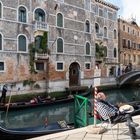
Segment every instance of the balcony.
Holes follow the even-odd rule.
[[[49,57],[48,53],[37,53],[36,51],[35,56],[35,60],[47,60]]]
[[[35,21],[34,26],[34,30],[36,31],[40,30],[41,31],[48,31],[49,29],[49,27],[47,23],[39,21]]]
[[[96,39],[102,39],[103,35],[102,33],[96,33]]]

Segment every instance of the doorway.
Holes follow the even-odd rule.
[[[76,62],[74,62],[70,65],[69,70],[69,86],[80,86],[80,67],[78,63]]]

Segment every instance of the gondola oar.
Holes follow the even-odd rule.
[[[6,112],[5,121],[7,118],[8,112],[11,100],[11,95],[12,97],[11,93],[12,93],[10,89],[10,97],[9,98],[7,107]]]

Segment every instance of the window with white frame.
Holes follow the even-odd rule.
[[[95,29],[96,33],[99,33],[99,26],[96,22],[95,24]]]
[[[85,69],[87,70],[91,69],[91,63],[87,62],[85,64]]]
[[[63,39],[62,38],[58,38],[57,41],[57,53],[63,53]]]
[[[108,28],[104,27],[104,37],[107,38],[107,29]]]
[[[43,22],[45,22],[45,13],[42,9],[38,8],[35,10],[35,20]]]
[[[85,26],[85,32],[88,32],[89,34],[90,30],[90,22],[87,20],[86,19]]]
[[[117,32],[114,28],[114,39],[117,39]]]
[[[104,46],[104,57],[107,57],[107,46]]]
[[[26,52],[27,50],[26,45],[27,47],[27,41],[25,36],[24,35],[20,35],[18,38],[18,51]]]
[[[25,7],[21,6],[20,6],[18,10],[18,21],[22,22],[26,22],[27,20],[27,12]]]
[[[128,33],[130,33],[130,30],[128,26]]]
[[[61,13],[57,13],[57,27],[63,27],[63,15]]]
[[[3,61],[0,61],[0,72],[3,72],[5,70],[5,66]]]
[[[132,41],[128,40],[128,47],[130,50],[131,46],[131,42]]]
[[[3,7],[1,1],[0,3],[0,18],[2,18],[2,13]]]
[[[44,62],[36,62],[35,65],[36,70],[39,71],[44,71],[45,70],[45,66]]]
[[[59,71],[63,71],[64,69],[64,63],[62,62],[57,62],[56,65],[56,70]]]
[[[41,46],[42,37],[43,36],[39,35],[35,37],[35,48],[38,48],[38,50]]]
[[[126,46],[126,39],[122,39],[122,45],[124,49]]]
[[[0,50],[2,50],[2,35],[0,33]]]
[[[114,58],[118,57],[117,56],[117,50],[118,49],[114,48]]]
[[[88,41],[86,44],[86,49],[85,47],[86,51],[86,55],[90,55],[90,45]]]
[[[123,31],[125,31],[125,25],[123,25]]]

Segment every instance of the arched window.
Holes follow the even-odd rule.
[[[127,60],[126,54],[123,55],[124,60],[123,58],[123,64],[126,64],[126,60]]]
[[[131,46],[131,43],[129,39],[128,41],[128,46],[129,50]]]
[[[86,32],[90,32],[90,24],[88,20],[86,20],[85,25],[85,30]]]
[[[115,29],[114,32],[114,39],[117,39],[117,33]]]
[[[108,28],[104,27],[104,37],[107,37],[107,29]]]
[[[43,22],[45,22],[45,12],[41,9],[39,8],[35,10],[35,20]]]
[[[3,11],[2,6],[3,8],[1,1],[0,3],[0,18],[2,18],[2,9]]]
[[[123,25],[123,31],[125,31],[125,25]]]
[[[59,27],[63,27],[63,15],[60,13],[58,13],[57,16],[57,26]]]
[[[41,43],[42,37],[43,36],[39,35],[35,37],[35,46],[36,48],[40,48],[41,47]]]
[[[0,50],[2,50],[2,35],[0,33]]]
[[[27,44],[26,37],[24,35],[20,35],[18,38],[18,51],[26,52],[27,51],[26,44]]]
[[[107,48],[108,47],[104,46],[104,57],[107,57]]]
[[[86,46],[86,55],[90,55],[90,45],[87,41]]]
[[[27,13],[25,7],[21,6],[20,6],[18,10],[18,21],[23,22],[27,22],[26,18],[27,19],[26,17]]]
[[[95,24],[95,29],[96,33],[99,33],[99,26],[96,22]]]
[[[62,38],[58,38],[57,41],[57,52],[59,53],[63,53],[63,39]]]
[[[117,56],[117,50],[118,49],[114,48],[114,58],[118,57]]]

